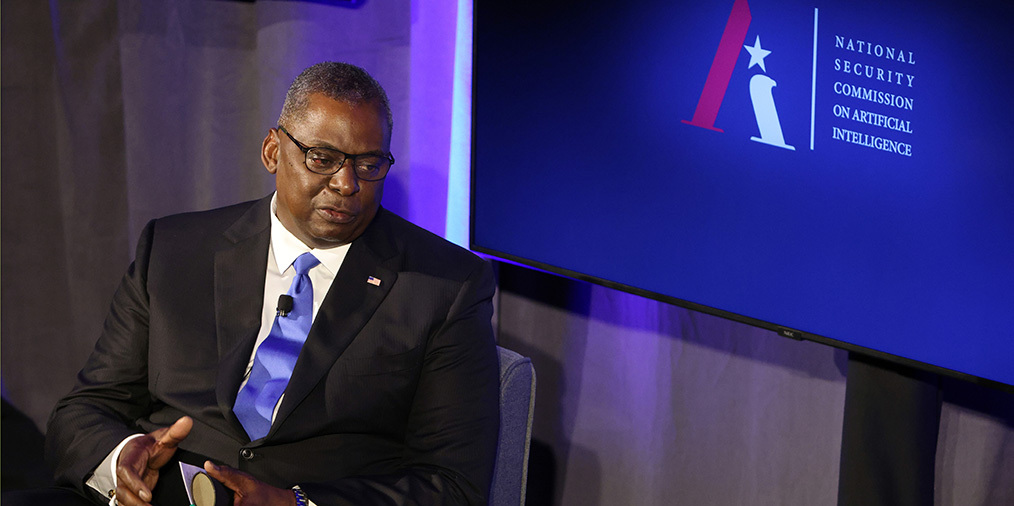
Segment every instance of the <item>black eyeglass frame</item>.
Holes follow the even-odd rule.
[[[277,129],[283,132],[304,154],[304,166],[311,172],[315,174],[326,175],[333,175],[340,171],[346,161],[351,160],[353,171],[357,179],[365,181],[379,181],[385,179],[389,172],[391,166],[395,163],[395,159],[391,153],[379,154],[361,154],[357,155],[349,154],[333,148],[308,146],[295,139],[283,126],[278,125]],[[312,169],[308,162],[308,155],[311,150],[322,150],[333,153],[337,153],[343,157],[340,162],[336,162],[334,170],[330,172],[319,172]],[[386,158],[389,162],[386,167],[381,170],[383,175],[377,178],[372,178],[364,177],[356,170],[358,157],[375,157]]]

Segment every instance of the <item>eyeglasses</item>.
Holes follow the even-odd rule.
[[[278,130],[284,132],[288,137],[305,155],[305,167],[312,172],[323,175],[332,175],[338,172],[347,160],[351,160],[357,178],[366,181],[376,181],[384,179],[387,175],[391,166],[395,161],[393,155],[362,154],[356,155],[348,154],[335,149],[324,147],[313,147],[307,146],[298,141],[283,127],[279,125]]]

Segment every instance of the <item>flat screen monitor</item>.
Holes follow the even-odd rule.
[[[1012,7],[999,2],[752,0],[619,2],[550,0],[535,2],[477,2],[474,26],[472,248],[487,254],[824,343],[881,356],[1008,389],[1014,382],[1014,39]]]

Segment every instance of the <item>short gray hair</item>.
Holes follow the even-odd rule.
[[[381,85],[368,73],[360,67],[351,64],[338,62],[321,62],[305,69],[296,78],[288,89],[278,122],[279,125],[288,125],[300,118],[305,111],[311,94],[320,93],[334,100],[345,102],[352,105],[357,105],[373,102],[377,103],[385,117],[389,134],[393,126],[393,119],[387,95]]]

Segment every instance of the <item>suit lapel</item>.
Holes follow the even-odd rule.
[[[214,269],[215,313],[218,342],[219,366],[216,384],[216,396],[219,407],[227,420],[245,437],[245,432],[232,411],[234,402],[254,345],[261,322],[265,273],[270,236],[270,196],[255,203],[224,234],[228,246],[216,252]]]
[[[398,273],[392,262],[397,261],[395,247],[388,239],[384,217],[385,211],[381,210],[363,236],[354,241],[321,306],[299,356],[272,429],[273,433],[332,367],[335,362],[373,315],[396,281]],[[371,277],[379,281],[379,285],[369,281]]]

